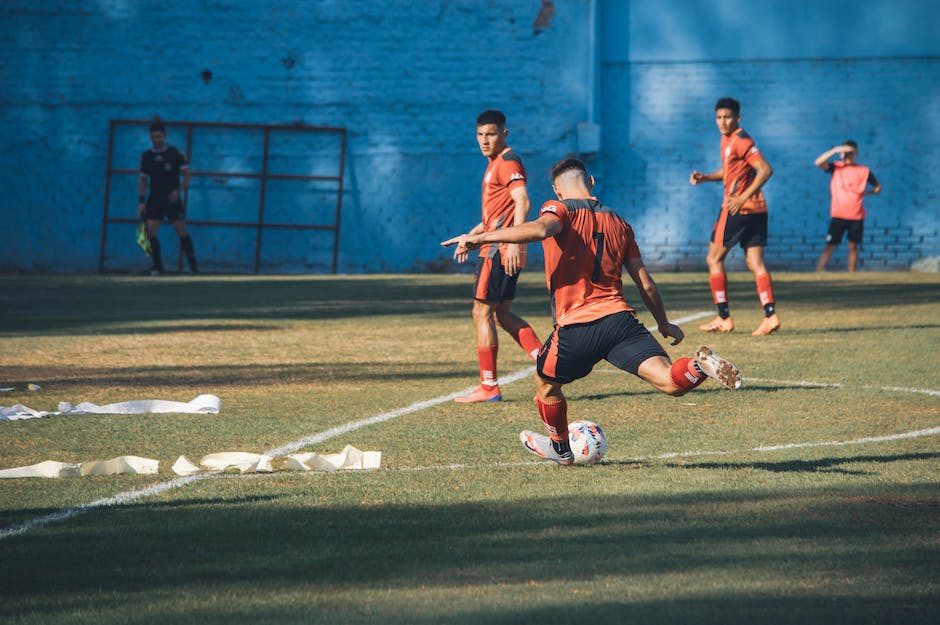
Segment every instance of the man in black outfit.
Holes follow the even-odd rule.
[[[151,246],[153,263],[150,274],[159,275],[163,273],[163,268],[160,245],[156,235],[161,222],[165,220],[172,223],[188,261],[191,273],[197,274],[198,270],[193,243],[185,228],[185,210],[181,195],[187,191],[191,177],[188,158],[176,148],[166,143],[166,128],[161,122],[154,122],[149,127],[150,135],[153,147],[143,152],[141,157],[140,174],[138,186],[138,210],[141,218],[146,219],[146,227]],[[149,181],[150,192],[144,201]],[[183,177],[182,185],[180,181],[181,173]]]

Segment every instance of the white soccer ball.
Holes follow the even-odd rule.
[[[593,422],[585,420],[579,420],[568,424],[570,446],[574,456],[574,464],[592,464],[600,462],[606,453],[608,445],[606,435],[600,426]]]

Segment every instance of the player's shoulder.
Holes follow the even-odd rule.
[[[513,150],[510,148],[505,151],[498,157],[501,161],[509,163],[515,163],[522,167],[522,160],[520,156]]]
[[[540,215],[545,214],[551,214],[557,216],[562,216],[568,212],[568,207],[564,201],[552,199],[544,202],[540,210]]]

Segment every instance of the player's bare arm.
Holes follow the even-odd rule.
[[[503,229],[471,235],[461,235],[442,242],[442,246],[449,246],[462,244],[470,250],[477,249],[486,243],[528,243],[540,241],[557,234],[561,231],[562,225],[556,218],[548,215],[542,215],[538,220],[527,222],[521,225]]]
[[[518,185],[510,190],[510,195],[515,203],[514,208],[514,218],[513,225],[517,226],[525,224],[527,220],[530,206],[530,202],[526,185]],[[516,274],[523,268],[524,262],[524,258],[521,245],[517,243],[511,243],[506,246],[505,254],[502,260],[506,274],[511,276]]]
[[[725,202],[724,207],[733,215],[737,214],[748,199],[760,190],[763,185],[769,180],[773,173],[771,166],[762,158],[752,165],[757,172],[754,179],[751,184],[738,195],[728,198]]]
[[[866,190],[863,195],[872,195],[881,193],[882,187],[877,179],[874,174],[869,173],[869,181],[872,186],[871,190]]]
[[[664,338],[673,338],[671,345],[676,345],[684,339],[684,332],[676,325],[669,322],[664,303],[657,286],[641,259],[634,258],[627,261],[624,266],[637,287],[642,300],[647,309],[653,316],[657,323],[658,329]]]
[[[147,176],[141,174],[138,179],[138,211],[141,218],[145,215],[145,199],[148,182]]]
[[[704,182],[718,182],[724,179],[723,169],[707,174],[697,171],[693,171],[689,180],[690,184],[694,186]]]

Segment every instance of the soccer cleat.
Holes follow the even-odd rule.
[[[734,323],[730,317],[722,319],[719,315],[713,321],[699,326],[699,329],[706,332],[720,332],[725,333],[734,331]]]
[[[708,346],[702,346],[696,352],[695,357],[696,363],[703,372],[708,376],[718,381],[728,388],[733,390],[741,387],[742,383],[742,378],[738,369],[733,363],[715,353]]]
[[[752,336],[759,336],[771,334],[780,328],[781,324],[777,315],[775,313],[769,317],[765,317],[757,329],[752,332]]]
[[[520,434],[520,440],[529,452],[541,458],[550,460],[564,466],[568,466],[574,464],[574,454],[566,443],[566,450],[560,453],[556,450],[552,440],[547,436],[529,431],[522,431]]]
[[[501,401],[501,394],[498,385],[490,386],[481,385],[468,394],[455,398],[454,402],[461,403],[466,403],[489,402]]]

